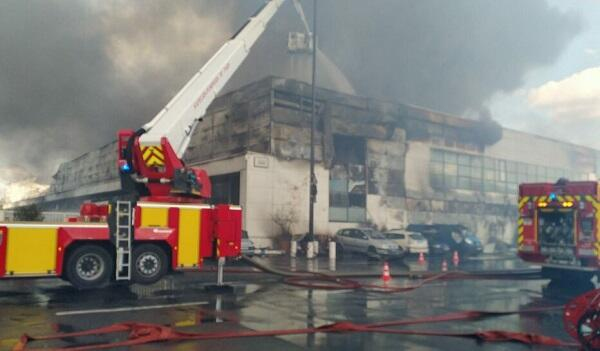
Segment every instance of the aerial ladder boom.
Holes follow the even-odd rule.
[[[204,170],[185,166],[182,158],[190,142],[195,129],[210,105],[248,55],[250,50],[265,30],[267,25],[285,0],[269,0],[251,17],[187,83],[153,119],[137,131],[121,130],[118,137],[119,159],[119,167],[123,189],[138,196],[152,197],[158,201],[173,200],[173,194],[180,200],[184,198],[209,198],[211,194],[210,180]]]
[[[193,131],[209,106],[247,56],[250,50],[264,31],[267,25],[284,0],[271,0],[258,10],[230,40],[223,45],[220,49],[190,80],[168,104],[149,122],[143,126],[145,133],[140,138],[141,147],[159,145],[164,136],[168,139],[178,157],[182,157],[190,142]]]

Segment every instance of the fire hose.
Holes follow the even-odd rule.
[[[410,286],[400,287],[372,284],[364,284],[348,278],[354,277],[373,278],[379,275],[371,273],[358,273],[328,274],[309,272],[292,272],[276,269],[245,256],[246,261],[259,269],[272,274],[283,276],[285,284],[306,288],[332,290],[355,289],[360,289],[372,292],[389,293],[395,293],[406,292],[420,288],[429,283],[439,280],[466,279],[525,279],[540,278],[540,271],[536,269],[528,269],[485,272],[465,272],[457,271],[444,273],[428,272],[418,274],[410,273],[401,273],[401,277],[422,279],[419,283]],[[563,313],[563,323],[568,334],[586,349],[593,350],[600,350],[600,288],[577,297],[565,305]]]
[[[233,331],[202,333],[188,333],[178,331],[169,326],[154,324],[131,322],[114,324],[104,327],[77,332],[35,337],[24,334],[12,351],[37,350],[27,347],[30,341],[44,341],[86,336],[119,333],[128,333],[127,339],[102,344],[84,345],[77,345],[53,349],[79,351],[105,349],[138,345],[156,342],[203,340],[256,337],[271,337],[291,335],[325,333],[377,333],[402,335],[435,336],[468,338],[483,342],[515,342],[531,345],[577,348],[582,346],[586,349],[593,350],[600,349],[600,290],[595,290],[575,298],[564,307],[563,319],[568,334],[579,342],[566,342],[556,338],[537,334],[497,330],[466,332],[433,331],[397,329],[391,327],[465,320],[475,320],[497,316],[546,312],[563,308],[563,306],[540,307],[507,312],[483,311],[463,311],[414,319],[365,324],[343,321],[310,328],[265,330],[261,331]],[[284,283],[294,286],[328,290],[351,289],[361,289],[373,292],[394,293],[410,291],[437,280],[464,279],[530,279],[539,277],[539,270],[531,269],[515,271],[499,271],[491,273],[451,272],[444,273],[426,272],[417,274],[411,273],[403,273],[397,276],[422,279],[420,283],[410,286],[400,287],[361,283],[349,278],[372,278],[380,276],[374,273],[338,273],[334,275],[310,272],[292,272],[275,268],[249,258],[244,258],[252,265],[262,271],[283,277]]]
[[[494,330],[470,332],[457,332],[393,329],[392,327],[463,320],[475,320],[493,316],[543,312],[557,309],[557,307],[543,307],[507,312],[467,311],[414,319],[365,324],[355,323],[348,321],[337,322],[316,327],[254,331],[243,330],[202,333],[191,333],[178,331],[169,326],[156,324],[129,322],[115,324],[99,328],[76,332],[35,337],[25,334],[14,347],[12,351],[41,350],[27,347],[30,341],[46,341],[77,337],[105,335],[117,333],[128,333],[127,339],[98,344],[78,345],[54,348],[52,350],[79,351],[98,350],[133,346],[157,342],[227,339],[234,338],[269,337],[323,333],[377,333],[403,335],[456,337],[473,339],[479,342],[515,342],[530,345],[536,345],[574,348],[579,347],[578,343],[566,342],[556,338],[537,334],[507,331]]]
[[[373,292],[392,293],[407,292],[421,287],[432,282],[439,280],[472,279],[527,279],[540,278],[540,269],[534,269],[504,270],[499,270],[492,272],[471,272],[457,271],[440,273],[438,272],[423,272],[417,273],[405,272],[398,274],[394,274],[398,277],[412,279],[421,279],[421,282],[415,285],[404,287],[395,287],[387,285],[365,284],[349,278],[380,278],[379,274],[370,272],[360,273],[353,272],[330,274],[302,271],[291,272],[291,271],[276,268],[249,257],[244,257],[244,260],[261,271],[283,277],[283,282],[289,285],[306,288],[330,290],[361,289]]]

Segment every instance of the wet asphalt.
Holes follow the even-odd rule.
[[[0,280],[0,350],[10,350],[22,334],[42,335],[83,330],[128,321],[165,324],[185,332],[237,331],[302,328],[347,320],[359,323],[368,323],[430,316],[465,310],[503,311],[562,304],[582,291],[574,286],[556,286],[543,279],[521,280],[463,280],[434,282],[417,290],[394,294],[359,291],[330,291],[300,288],[284,284],[280,277],[254,272],[242,262],[230,263],[224,280],[233,288],[231,292],[209,292],[205,287],[214,283],[216,276],[215,272],[174,274],[151,286],[117,286],[95,291],[78,291],[59,279],[44,279]],[[366,333],[339,333],[199,341],[166,342],[129,347],[133,350],[268,350],[530,350],[529,346],[513,343],[481,343],[463,338],[412,336]],[[412,326],[408,329],[463,332],[493,329],[539,333],[571,341],[564,330],[560,310],[541,313],[503,316],[473,321],[450,322]],[[282,257],[260,259],[281,269],[310,270],[328,273],[337,272],[381,272],[382,263],[361,257],[347,257],[331,266],[327,258],[309,262],[301,258]],[[526,268],[532,267],[509,253],[502,255],[486,255],[473,259],[464,259],[457,268],[449,261],[449,270],[483,271]],[[441,260],[430,260],[425,264],[418,264],[416,256],[402,261],[390,261],[393,286],[414,285],[417,281],[393,277],[395,273],[441,270]],[[32,347],[58,347],[114,341],[125,336],[117,334],[109,336],[83,337],[54,341],[34,341]],[[366,283],[381,283],[380,279],[362,279]],[[551,349],[546,346],[532,349]]]

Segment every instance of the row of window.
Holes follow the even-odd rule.
[[[526,182],[551,182],[563,177],[573,180],[585,179],[583,175],[565,169],[528,164],[519,162],[454,152],[445,150],[433,149],[431,154],[430,173],[431,186],[436,189],[459,189],[503,193],[516,193],[518,189],[518,184]]]

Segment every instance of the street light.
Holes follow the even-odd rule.
[[[317,0],[313,0],[313,22],[312,39],[313,43],[312,60],[312,80],[311,84],[312,96],[311,122],[310,135],[310,161],[309,210],[309,224],[308,241],[310,242],[314,241],[314,205],[316,201],[317,191],[317,182],[315,174],[314,136],[315,130],[316,98],[316,60],[318,47],[317,32]]]

